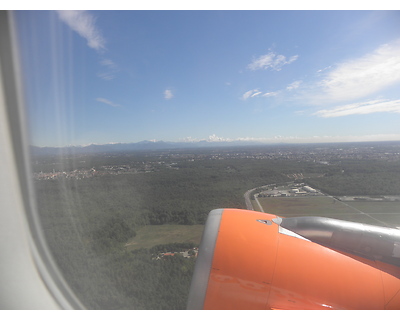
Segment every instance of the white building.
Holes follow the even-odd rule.
[[[312,193],[316,193],[317,191],[314,189],[308,186],[304,186],[303,189],[308,192]]]

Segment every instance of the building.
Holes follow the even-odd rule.
[[[308,192],[312,193],[316,193],[317,191],[314,189],[308,186],[304,186],[303,189]]]

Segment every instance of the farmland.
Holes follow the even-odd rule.
[[[383,226],[400,227],[400,202],[394,201],[341,201],[334,197],[325,195],[325,196],[282,197],[266,198],[257,198],[264,211],[271,214],[275,214],[283,217],[306,216],[318,216],[364,223]],[[258,208],[255,200],[253,200],[253,207]]]

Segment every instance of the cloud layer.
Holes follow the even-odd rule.
[[[396,83],[400,82],[400,40],[387,44],[381,46],[373,52],[365,55],[363,57],[339,64],[331,71],[327,75],[324,80],[319,83],[319,86],[328,98],[340,101],[362,98],[378,92]]]
[[[380,112],[385,112],[400,113],[400,100],[372,100],[370,101],[350,104],[333,108],[334,109],[321,110],[313,114],[325,118],[346,116],[350,115],[363,114],[368,114]]]
[[[201,141],[214,142],[247,142],[270,143],[304,143],[327,142],[341,142],[360,141],[358,142],[367,141],[398,141],[400,138],[400,134],[382,134],[360,135],[338,135],[334,136],[330,135],[317,135],[308,137],[296,136],[285,136],[277,135],[263,138],[249,137],[228,138],[222,137],[213,134],[208,136],[208,138],[198,138],[188,137],[177,140],[180,142],[197,142]]]
[[[340,117],[354,115],[363,115],[377,113],[400,113],[400,101],[398,96],[394,99],[385,99],[385,90],[395,88],[394,86],[400,84],[400,39],[380,46],[377,49],[359,58],[346,61],[329,68],[329,71],[322,80],[312,85],[314,89],[304,95],[307,100],[317,104],[336,104],[336,106],[318,111],[312,114],[315,116],[326,118]]]

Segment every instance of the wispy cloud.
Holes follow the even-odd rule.
[[[262,93],[263,92],[261,92],[257,89],[252,89],[254,90],[250,90],[246,92],[242,95],[242,99],[244,100],[248,100],[246,99],[254,97],[256,96]]]
[[[266,69],[272,69],[276,71],[280,71],[284,65],[290,64],[298,59],[298,55],[295,55],[289,58],[287,58],[283,55],[270,51],[267,55],[263,55],[253,60],[248,66],[249,69],[255,71],[253,70]]]
[[[257,91],[255,92],[251,95],[251,99],[252,98],[261,94],[263,93],[259,91]]]
[[[119,107],[121,106],[111,101],[104,98],[97,98],[96,101],[101,102],[105,104],[109,105],[113,107]]]
[[[250,90],[246,92],[242,95],[242,99],[245,100],[246,100],[251,97],[251,96],[256,90],[255,88],[254,90]]]
[[[118,72],[118,68],[117,66],[112,60],[108,59],[103,59],[100,63],[103,67],[103,71],[97,73],[97,76],[105,80],[110,80],[114,79],[117,72]]]
[[[279,94],[279,92],[268,92],[262,95],[262,96],[266,97],[270,97],[275,96]]]
[[[366,97],[371,94],[376,93],[396,83],[400,82],[400,40],[387,44],[381,46],[373,52],[353,60],[344,62],[338,65],[331,71],[327,75],[318,85],[323,92],[329,99],[333,99],[337,101],[354,99]]]
[[[368,114],[382,112],[400,113],[400,100],[371,100],[371,101],[349,104],[342,106],[340,106],[330,109],[321,110],[313,114],[317,116],[326,118],[335,117],[339,117],[360,114]]]
[[[169,100],[173,98],[174,96],[171,90],[168,89],[164,91],[164,99]]]
[[[253,98],[259,96],[266,97],[270,97],[278,95],[278,92],[268,92],[264,93],[260,91],[257,89],[252,89],[254,90],[250,90],[244,93],[241,98],[242,100],[246,100],[250,98]]]
[[[301,86],[302,81],[295,81],[293,82],[286,87],[286,91],[287,90],[291,91],[296,89],[299,88],[300,84]]]
[[[327,66],[329,67],[326,67],[317,71],[317,73],[320,73],[325,71],[326,70],[330,69],[332,66]]]
[[[105,49],[105,40],[98,29],[95,24],[95,20],[94,16],[89,13],[85,11],[66,10],[58,11],[59,18],[69,26],[73,30],[78,33],[81,37],[86,38],[88,46],[96,50],[100,50]]]

